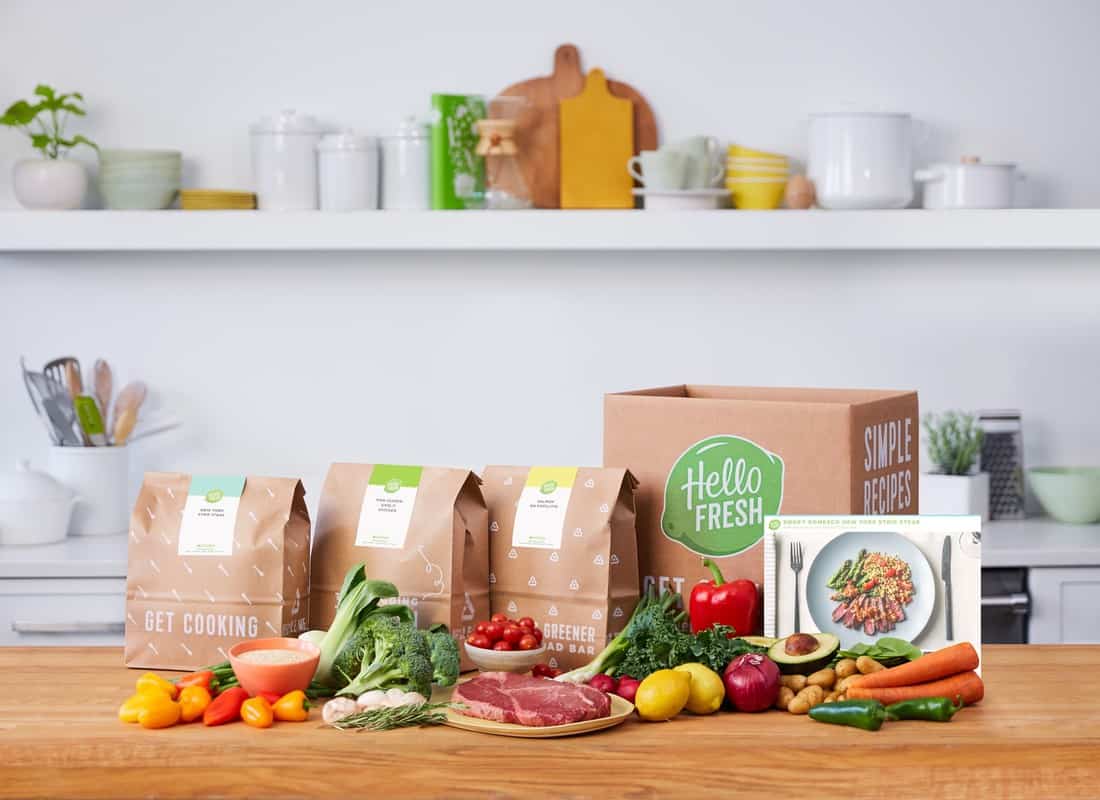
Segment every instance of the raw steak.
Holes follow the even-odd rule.
[[[592,687],[556,681],[550,679],[502,672],[486,672],[471,680],[457,685],[452,697],[453,701],[465,704],[464,715],[493,721],[531,726],[551,726],[605,717],[610,715],[610,700],[606,694]]]

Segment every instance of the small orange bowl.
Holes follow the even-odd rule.
[[[262,693],[270,693],[282,695],[295,690],[306,690],[315,673],[320,659],[320,649],[308,641],[292,638],[265,638],[239,642],[228,650],[228,655],[233,671],[241,686],[252,696]],[[265,663],[241,658],[246,652],[265,651],[291,651],[301,655],[301,660],[284,663]]]

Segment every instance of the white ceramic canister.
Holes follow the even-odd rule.
[[[259,210],[269,211],[288,211],[315,210],[318,206],[317,146],[323,134],[323,129],[314,117],[291,110],[285,110],[276,115],[263,118],[250,127],[253,176]]]
[[[75,536],[94,536],[124,533],[129,529],[130,499],[128,495],[129,475],[129,451],[127,447],[94,447],[52,446],[49,451],[48,470],[55,478],[75,492],[79,499],[74,508],[68,533]]]
[[[910,114],[877,112],[834,112],[811,115],[809,126],[808,175],[815,185],[818,204],[827,209],[881,209],[902,208],[908,205],[913,195],[913,123]]]
[[[348,131],[324,136],[318,145],[320,206],[322,211],[338,211],[373,210],[378,208],[379,171],[378,166],[378,147],[375,139]]]
[[[431,208],[431,164],[429,128],[410,116],[392,134],[381,137],[381,208],[389,210],[427,210]]]
[[[978,157],[964,157],[960,163],[950,164],[946,163],[936,164],[915,173],[915,179],[924,185],[922,203],[925,209],[989,209],[1012,208],[1015,204],[1015,186],[1022,176],[1014,163],[982,163]]]
[[[78,499],[72,490],[50,475],[30,469],[28,462],[22,461],[13,472],[0,471],[0,546],[19,545],[42,545],[61,541],[67,536],[74,505]]]

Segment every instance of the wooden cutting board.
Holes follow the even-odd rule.
[[[602,69],[593,69],[588,74],[583,91],[577,96],[563,99],[560,103],[559,129],[560,143],[560,199],[562,208],[588,209],[633,208],[632,180],[627,170],[627,163],[634,152],[633,129],[633,103],[628,99],[612,96]]]
[[[502,91],[501,95],[524,97],[529,103],[518,119],[516,137],[520,163],[535,206],[539,208],[560,208],[559,104],[562,99],[577,95],[583,90],[585,81],[578,49],[572,44],[563,44],[555,51],[553,72],[548,76],[538,77],[515,84]],[[658,142],[657,126],[653,111],[640,93],[630,85],[612,80],[607,83],[612,95],[630,100],[633,104],[634,151],[656,149]]]

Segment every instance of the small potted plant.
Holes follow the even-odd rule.
[[[974,415],[950,411],[941,415],[927,414],[922,421],[926,436],[927,454],[937,469],[920,477],[920,512],[930,514],[977,514],[987,521],[989,513],[989,475],[978,470],[983,434]]]
[[[24,159],[17,162],[13,170],[13,187],[17,199],[27,209],[72,209],[81,207],[87,186],[87,175],[82,163],[64,158],[68,151],[79,145],[86,145],[98,150],[94,143],[81,135],[66,136],[65,128],[70,116],[84,116],[83,97],[79,92],[59,93],[49,85],[41,84],[34,89],[34,102],[19,100],[9,106],[0,119],[0,124],[21,130],[30,138],[32,147],[40,151],[42,157]]]

